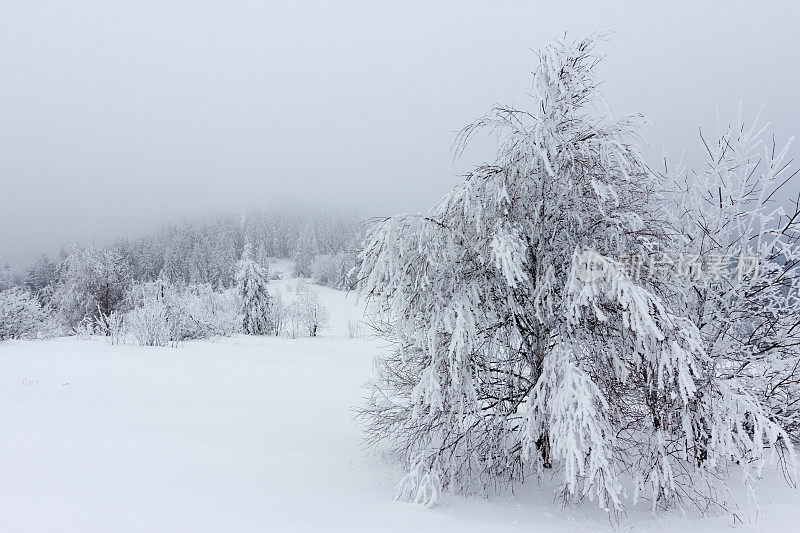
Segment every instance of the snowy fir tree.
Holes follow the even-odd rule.
[[[315,252],[318,248],[318,244],[317,239],[314,233],[310,228],[306,228],[298,237],[295,248],[292,253],[292,257],[295,262],[295,275],[306,277],[311,275],[311,265],[314,258]]]
[[[460,151],[476,133],[487,130],[497,135],[500,144],[495,162],[478,167],[425,215],[403,215],[383,220],[369,232],[360,259],[360,290],[377,308],[375,319],[396,347],[379,359],[372,394],[361,411],[370,441],[386,443],[405,463],[409,472],[398,484],[397,497],[433,506],[444,491],[484,491],[553,470],[565,501],[592,499],[611,511],[623,510],[625,499],[647,499],[654,508],[692,503],[705,512],[721,502],[716,494],[734,463],[748,485],[772,457],[785,453],[788,436],[755,390],[719,371],[706,333],[685,306],[675,305],[687,291],[685,279],[673,274],[636,278],[622,258],[648,256],[670,248],[674,234],[659,195],[661,181],[647,168],[636,148],[641,142],[634,119],[613,120],[604,110],[593,74],[595,35],[579,42],[554,42],[540,53],[527,108],[498,107],[458,134],[455,150]]]
[[[242,300],[243,330],[246,334],[255,335],[265,335],[272,332],[272,325],[270,305],[271,299],[268,290],[268,273],[266,269],[253,259],[253,248],[249,241],[245,245],[243,254],[238,266],[236,277],[236,283]]]
[[[51,261],[46,255],[42,255],[34,264],[27,274],[24,283],[27,290],[38,298],[43,305],[48,303],[54,286],[56,282],[58,266],[55,262]]]

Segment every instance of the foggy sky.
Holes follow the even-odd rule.
[[[0,1],[0,259],[22,267],[40,254],[74,242],[103,242],[117,236],[134,236],[181,217],[289,205],[355,208],[366,215],[425,210],[458,180],[458,175],[493,152],[488,138],[454,164],[449,150],[456,131],[496,103],[525,104],[537,48],[566,33],[575,39],[600,28],[616,32],[600,49],[607,57],[597,69],[606,98],[616,115],[640,112],[647,117],[648,156],[656,160],[663,146],[675,157],[684,149],[698,154],[697,127],[711,128],[716,106],[724,119],[734,119],[740,99],[751,116],[763,104],[779,140],[800,132],[799,73],[800,9],[793,3],[684,2],[583,4],[562,2],[476,3],[400,2],[277,4],[262,2]]]

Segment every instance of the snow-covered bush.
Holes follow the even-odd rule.
[[[89,340],[96,334],[95,329],[95,321],[88,317],[84,317],[77,325],[72,328],[71,334],[73,334],[82,340]]]
[[[101,314],[95,318],[94,331],[98,334],[106,337],[107,342],[111,345],[118,345],[124,341],[124,332],[122,319],[122,315],[115,310],[108,314]]]
[[[320,300],[317,292],[312,289],[307,287],[300,294],[298,298],[293,304],[296,307],[297,319],[309,337],[315,337],[328,325],[330,318],[330,314],[328,310]]]
[[[475,133],[489,128],[501,141],[496,161],[477,168],[425,216],[397,216],[371,229],[361,255],[361,290],[379,306],[375,317],[397,348],[380,359],[373,394],[361,412],[371,441],[384,441],[406,462],[410,474],[398,485],[398,497],[434,505],[443,489],[468,492],[510,483],[555,467],[564,500],[596,499],[603,509],[622,509],[625,480],[634,483],[634,498],[647,497],[655,507],[688,502],[705,511],[718,502],[716,481],[725,479],[727,466],[737,462],[748,485],[772,455],[783,452],[787,435],[746,384],[720,376],[698,325],[673,303],[684,293],[684,280],[668,275],[639,279],[631,275],[622,257],[647,256],[656,248],[670,248],[668,225],[662,206],[653,201],[660,184],[639,156],[637,126],[629,119],[615,120],[603,113],[592,70],[597,61],[592,37],[575,43],[555,42],[540,54],[527,110],[499,107],[461,132],[456,143],[460,150]]]
[[[242,258],[239,262],[236,277],[236,282],[242,306],[242,326],[244,333],[251,335],[266,335],[272,332],[273,328],[270,298],[268,287],[268,272],[264,267],[252,259],[252,247],[249,242],[245,246]]]
[[[175,317],[166,303],[158,300],[147,300],[140,306],[134,308],[125,314],[125,330],[131,342],[143,346],[173,346],[178,342],[180,335],[176,330],[180,327],[172,321]]]
[[[138,343],[164,342],[160,345],[174,344],[183,340],[206,338],[216,336],[229,336],[241,330],[240,302],[234,290],[215,291],[208,285],[191,285],[176,284],[163,280],[133,285],[126,300],[126,307],[128,311],[123,318],[126,331]]]
[[[48,313],[43,309],[38,300],[29,293],[19,288],[14,288],[0,291],[0,341],[7,339],[29,339],[44,335],[54,334],[56,330],[52,320]]]
[[[184,295],[183,308],[187,318],[185,333],[185,338],[206,338],[216,336],[229,336],[242,332],[241,302],[236,290],[230,289],[215,291],[208,285],[189,285]]]
[[[330,313],[321,301],[317,292],[304,282],[300,282],[292,287],[296,294],[295,298],[290,300],[289,304],[284,306],[279,292],[274,299],[273,312],[276,317],[276,322],[279,326],[275,334],[287,336],[291,338],[304,337],[315,337],[329,324]]]
[[[162,279],[152,282],[135,284],[128,293],[125,306],[127,310],[123,318],[124,335],[127,342],[145,346],[174,346],[184,338],[186,315],[183,309],[183,291],[168,281]]]

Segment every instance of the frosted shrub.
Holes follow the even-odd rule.
[[[74,327],[72,331],[74,335],[78,336],[81,340],[88,340],[95,335],[95,323],[93,319],[87,317],[82,320]]]
[[[55,333],[55,329],[53,321],[49,314],[43,309],[38,300],[29,293],[19,288],[0,291],[0,341],[7,339],[30,339]]]
[[[188,285],[174,284],[164,280],[136,284],[129,293],[126,306],[131,310],[125,316],[125,322],[128,333],[132,330],[128,323],[130,312],[143,309],[135,319],[140,333],[135,339],[163,339],[165,334],[168,338],[164,345],[185,340],[205,338],[216,336],[229,336],[241,330],[241,317],[239,313],[239,300],[234,290],[216,292],[208,285]],[[157,327],[155,322],[160,316],[164,323],[163,328]]]
[[[184,291],[176,285],[164,280],[158,280],[151,282],[139,283],[132,287],[126,298],[126,306],[129,310],[123,317],[126,340],[135,344],[149,346],[174,346],[179,341],[185,338],[187,316],[183,309]]]
[[[240,313],[241,301],[234,289],[230,289],[219,292],[214,291],[209,285],[190,285],[183,296],[182,311],[186,316],[184,338],[206,338],[216,336],[230,336],[242,331],[242,318]]]
[[[124,341],[123,323],[121,314],[116,311],[106,314],[102,314],[95,318],[94,330],[97,334],[105,336],[107,341],[111,345],[118,345]]]
[[[310,337],[315,337],[329,324],[330,314],[328,310],[320,300],[317,292],[310,288],[306,288],[300,294],[295,304],[297,310],[299,321],[306,333]]]
[[[160,301],[154,300],[149,300],[125,314],[125,323],[126,333],[133,343],[143,346],[157,346],[161,347],[173,345],[177,342],[175,327],[171,320],[170,311],[167,305]]]
[[[315,337],[328,325],[330,317],[329,311],[320,300],[318,293],[305,283],[294,285],[293,290],[297,291],[296,298],[284,307],[278,294],[275,298],[275,306],[273,310],[280,325],[278,332],[291,338],[306,337]]]
[[[396,346],[379,360],[372,395],[361,412],[370,442],[385,442],[405,463],[409,473],[398,485],[398,498],[434,505],[443,489],[470,492],[500,486],[554,469],[564,501],[595,500],[602,509],[621,510],[625,496],[624,481],[633,483],[634,499],[646,497],[654,508],[677,504],[695,505],[702,511],[718,508],[718,482],[727,479],[727,468],[736,463],[749,487],[770,458],[785,451],[786,433],[748,384],[719,373],[705,332],[678,302],[688,291],[685,279],[672,274],[642,279],[632,277],[620,258],[671,248],[671,231],[662,205],[655,202],[660,183],[639,157],[637,125],[629,119],[615,120],[603,113],[592,70],[597,61],[592,37],[576,43],[556,42],[540,53],[527,110],[500,106],[461,132],[455,146],[460,150],[476,132],[487,129],[496,134],[500,144],[496,160],[473,171],[424,216],[405,215],[387,219],[369,231],[360,259],[361,290],[377,307],[375,321]],[[587,253],[598,268],[586,273]]]

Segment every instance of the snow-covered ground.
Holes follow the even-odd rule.
[[[347,322],[359,316],[354,297],[320,287],[321,298],[332,310],[332,322],[326,336],[314,339],[295,339],[242,337],[186,343],[175,349],[109,345],[102,339],[82,340],[75,338],[0,342],[0,532],[49,531],[91,532],[388,531],[526,531],[611,531],[609,518],[593,504],[563,508],[554,499],[550,483],[532,483],[488,498],[447,496],[444,505],[432,510],[392,500],[393,487],[402,472],[383,459],[377,450],[363,448],[353,409],[367,390],[362,386],[370,378],[372,357],[381,349],[380,341],[368,338],[350,339],[345,336]],[[736,531],[800,531],[800,495],[771,471],[762,485],[762,518],[752,524],[745,506],[740,511]],[[729,531],[733,521],[728,515],[701,519],[675,511],[654,519],[643,505],[620,519],[617,531]]]

